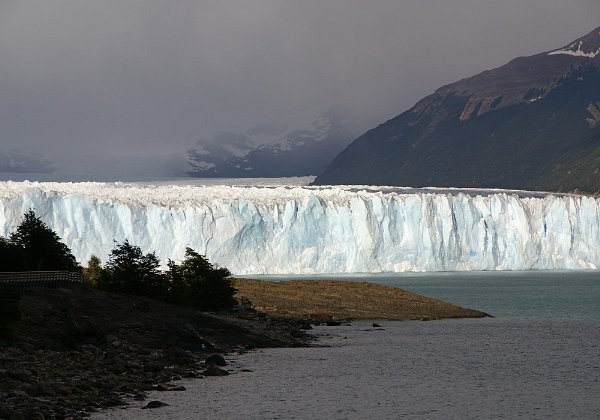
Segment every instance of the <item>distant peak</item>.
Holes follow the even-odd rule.
[[[594,58],[600,55],[600,27],[599,27],[583,37],[576,40],[564,47],[560,49],[549,52],[548,55],[569,55],[577,57],[581,57]]]

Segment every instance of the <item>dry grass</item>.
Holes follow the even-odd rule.
[[[255,309],[273,315],[296,317],[307,317],[315,319],[376,319],[399,320],[455,318],[477,318],[489,316],[482,312],[464,308],[439,300],[430,298],[397,288],[364,282],[320,280],[267,281],[243,279],[235,279],[234,286],[238,291],[236,297],[249,299]]]

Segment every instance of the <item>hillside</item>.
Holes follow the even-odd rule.
[[[357,139],[340,154],[316,180],[314,184],[357,184],[454,187],[473,187],[563,191],[581,190],[591,192],[600,191],[600,27],[562,48],[528,57],[518,58],[499,68],[444,86],[416,104],[413,108],[369,131]]]

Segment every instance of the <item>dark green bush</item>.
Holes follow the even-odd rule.
[[[132,245],[126,240],[124,243],[116,245],[109,256],[109,261],[102,270],[98,284],[100,288],[108,291],[143,296],[158,298],[166,298],[169,289],[168,285],[168,281],[164,274],[159,270],[160,263],[154,252],[143,254],[140,247]]]
[[[235,290],[232,285],[230,277],[231,273],[225,268],[214,267],[207,259],[190,248],[187,248],[184,261],[178,265],[170,260],[168,275],[171,282],[172,298],[176,303],[204,310],[217,310],[230,309],[236,302],[234,298]]]
[[[159,270],[160,263],[155,253],[143,254],[140,248],[126,241],[118,245],[112,250],[107,263],[104,267],[100,267],[97,258],[91,260],[84,272],[86,278],[96,278],[98,287],[106,291],[151,297],[175,304],[211,311],[231,309],[236,303],[234,298],[235,290],[232,285],[230,277],[231,273],[225,268],[214,267],[207,259],[190,248],[186,249],[185,259],[179,264],[169,261],[169,269],[166,273]]]
[[[83,274],[84,282],[88,285],[93,287],[97,286],[101,279],[103,271],[101,264],[100,259],[93,254],[88,261],[87,267],[83,268]]]

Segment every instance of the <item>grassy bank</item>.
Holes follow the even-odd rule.
[[[307,318],[319,320],[330,319],[373,319],[404,320],[458,318],[481,318],[489,315],[479,311],[464,308],[450,303],[416,294],[402,289],[364,282],[325,280],[268,281],[244,279],[236,279],[234,283],[238,299],[248,298],[256,310],[272,315]]]

